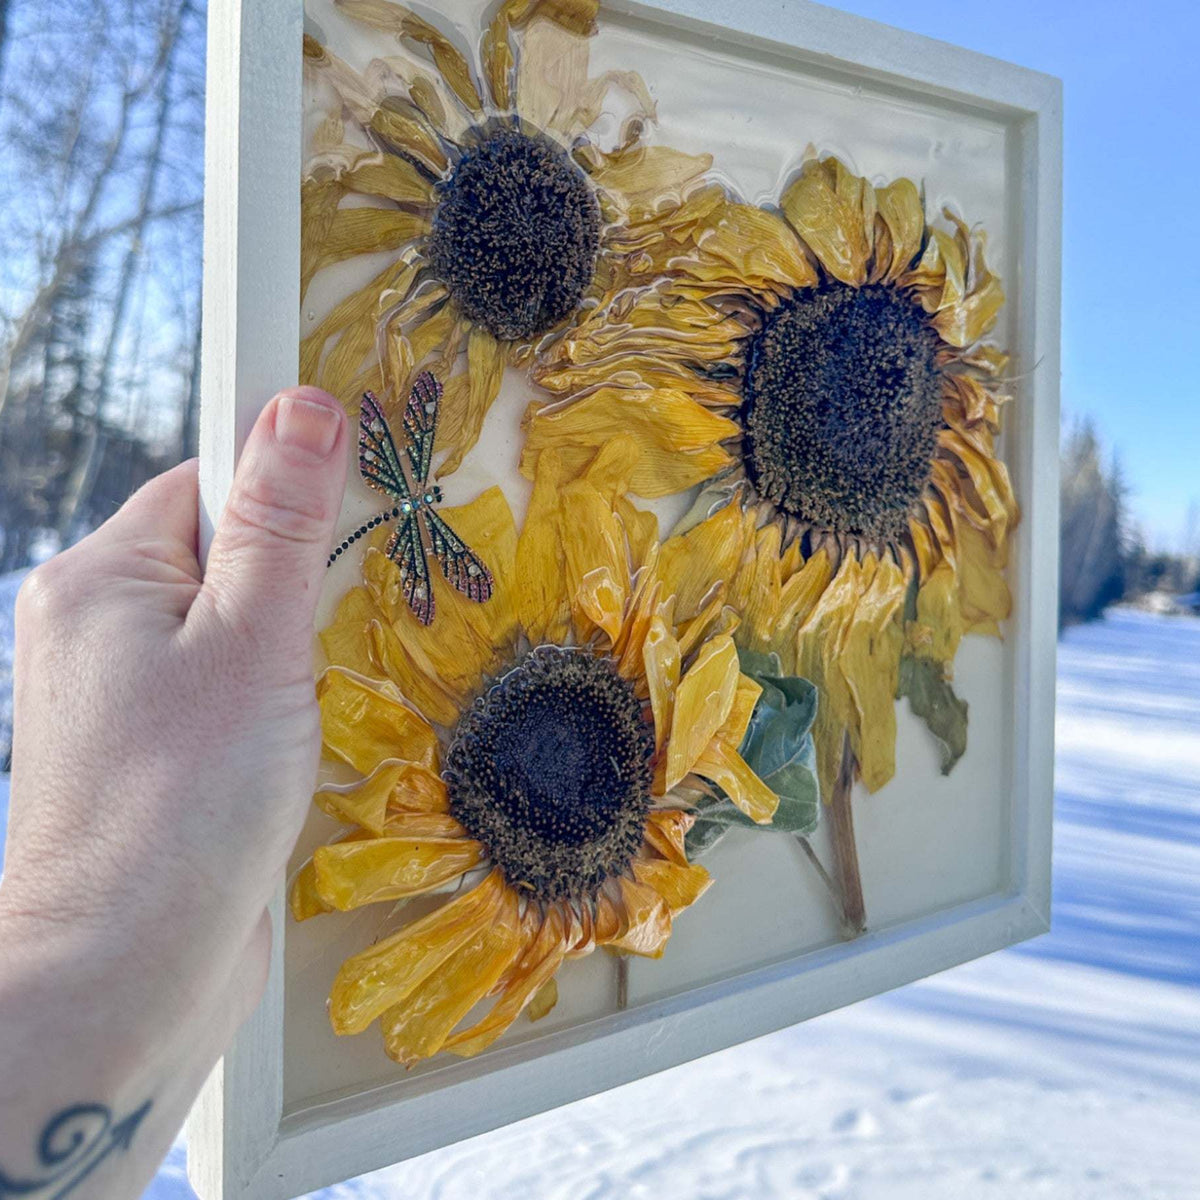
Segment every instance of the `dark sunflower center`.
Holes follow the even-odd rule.
[[[749,343],[740,421],[745,432],[745,469],[757,491],[785,513],[814,526],[879,541],[894,540],[905,528],[909,511],[928,482],[941,419],[940,380],[935,358],[939,340],[922,310],[907,295],[892,287],[831,284],[816,290],[799,292],[770,315]]]
[[[501,340],[524,340],[544,333],[572,313],[592,281],[600,239],[599,205],[583,172],[560,147],[546,138],[505,127],[482,136],[465,152],[442,187],[431,233],[430,260],[463,314]]]
[[[623,873],[641,843],[649,801],[653,736],[633,687],[617,673],[611,660],[581,648],[544,647],[534,650],[465,713],[459,723],[443,764],[453,816],[486,847],[511,884],[526,887],[545,900],[594,895],[605,879]]]

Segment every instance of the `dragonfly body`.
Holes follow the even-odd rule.
[[[363,395],[359,433],[359,467],[365,483],[394,500],[393,508],[372,518],[335,548],[330,563],[367,532],[387,521],[397,522],[383,552],[398,565],[404,598],[421,624],[431,624],[436,609],[429,572],[429,554],[434,555],[449,583],[474,602],[488,601],[494,588],[491,572],[433,507],[443,499],[440,487],[428,484],[442,387],[428,370],[416,377],[402,416],[406,439],[402,448],[398,448],[379,401],[371,391]]]

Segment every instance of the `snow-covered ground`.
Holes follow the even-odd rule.
[[[484,1200],[522,1196],[533,1200],[810,1198],[954,1200],[1025,1197],[1158,1200],[1200,1196],[1200,622],[1121,612],[1100,623],[1068,632],[1060,648],[1054,932],[1046,937],[784,1032],[316,1194],[326,1200],[360,1196]],[[148,1195],[155,1200],[189,1196],[179,1145]]]

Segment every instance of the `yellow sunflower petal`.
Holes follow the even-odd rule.
[[[616,935],[604,941],[610,948],[645,957],[660,958],[670,935],[672,922],[670,908],[662,896],[651,886],[622,877],[618,881],[620,898],[619,927]]]
[[[727,203],[714,224],[700,235],[698,252],[683,259],[689,275],[698,282],[734,286],[739,290],[788,289],[813,286],[819,281],[795,234],[786,221],[770,211],[746,204]]]
[[[782,631],[804,622],[815,609],[833,576],[833,568],[827,551],[822,547],[809,557],[781,586],[777,629]],[[784,668],[794,670],[794,663],[785,655]]]
[[[565,133],[573,123],[573,115],[583,102],[588,83],[588,46],[585,40],[550,21],[533,21],[524,32],[517,61],[516,108],[522,117],[536,127]]]
[[[384,836],[404,839],[415,838],[466,838],[468,832],[449,812],[425,812],[394,809],[389,812],[383,832]]]
[[[434,202],[435,197],[432,186],[411,163],[397,155],[361,150],[337,177],[340,183],[349,191],[386,198],[404,206],[422,209],[430,207]]]
[[[521,950],[520,926],[517,896],[511,889],[506,889],[498,910],[487,924],[479,927],[435,973],[426,976],[416,988],[380,1018],[386,1052],[395,1060],[409,1066],[441,1049],[454,1028],[491,989],[509,968]]]
[[[518,535],[514,519],[504,491],[493,485],[468,504],[443,508],[442,515],[463,540],[476,552],[491,572],[494,582],[493,597],[482,605],[468,600],[460,601],[459,606],[481,635],[483,644],[487,645],[486,660],[489,667],[494,664],[496,656],[511,644],[517,633],[517,616],[513,600]]]
[[[587,481],[578,481],[565,488],[561,499],[562,527],[572,533],[565,540],[567,583],[580,640],[587,640],[596,626],[608,636],[610,646],[615,645],[620,635],[625,606],[629,595],[629,566],[624,530],[609,501]]]
[[[718,583],[711,591],[708,597],[694,616],[677,622],[675,631],[685,662],[704,640],[720,635],[734,636],[738,629],[741,618],[725,601],[725,583]]]
[[[659,529],[658,519],[654,512],[638,508],[626,496],[620,495],[616,497],[616,511],[624,527],[629,544],[630,556],[635,569],[645,564],[652,553],[657,553]]]
[[[483,1019],[449,1038],[444,1048],[463,1057],[473,1056],[494,1042],[511,1025],[540,989],[553,981],[553,977],[567,954],[566,923],[559,905],[552,905],[548,909],[544,920],[535,938],[529,945],[493,1007]]]
[[[645,836],[646,842],[667,860],[685,867],[688,863],[685,845],[686,835],[694,823],[694,815],[679,809],[657,809],[648,814]]]
[[[384,139],[387,143],[413,158],[435,176],[442,176],[449,168],[449,161],[438,137],[419,108],[410,101],[389,95],[372,115],[367,125],[370,130]]]
[[[296,874],[289,889],[288,899],[290,912],[295,920],[299,922],[333,911],[331,907],[321,898],[316,887],[316,873],[313,861],[309,859]],[[370,836],[362,831],[347,835],[351,838],[361,839]]]
[[[717,732],[717,737],[732,748],[737,749],[744,739],[751,717],[763,690],[761,685],[747,675],[739,674],[734,700],[726,719]]]
[[[721,740],[714,740],[692,766],[695,773],[717,784],[740,810],[757,823],[770,823],[779,803],[779,798],[754,772],[737,751]]]
[[[639,883],[649,886],[663,898],[673,917],[699,899],[712,883],[712,878],[705,868],[697,864],[680,865],[664,860],[654,860],[635,858],[632,865],[635,878]]]
[[[464,324],[460,314],[452,303],[446,303],[420,323],[418,327],[409,331],[408,336],[414,363],[422,363],[437,350],[436,373],[443,377],[451,370],[458,355],[460,340],[464,332]],[[438,425],[439,435],[447,406],[446,398],[444,394]],[[436,449],[448,444],[439,436],[436,443]],[[398,387],[407,386],[408,381],[396,381],[392,385]],[[444,380],[444,385],[448,385],[449,380]]]
[[[336,1034],[361,1033],[374,1019],[406,998],[458,951],[495,923],[507,896],[512,896],[499,870],[494,870],[478,886],[347,960],[338,972],[330,994],[330,1019]]]
[[[960,608],[967,631],[999,635],[998,623],[1010,615],[1012,606],[1011,595],[1002,571],[996,564],[995,554],[985,538],[967,522],[961,522],[956,530],[958,555],[957,570]]]
[[[971,522],[987,536],[997,548],[1006,544],[1017,515],[1017,508],[1006,466],[990,454],[982,453],[961,434],[951,429],[940,432],[939,443],[951,451],[965,470],[967,478],[961,485],[962,510]]]
[[[974,429],[981,426],[994,433],[998,428],[997,416],[999,403],[1008,398],[992,390],[992,387],[966,374],[955,374],[943,376],[943,406],[947,421],[965,429]]]
[[[635,102],[635,120],[652,118],[656,109],[644,82],[635,71],[609,70],[594,78],[589,77],[589,47],[586,38],[557,20],[539,20],[531,23],[524,34],[518,59],[516,109],[522,117],[537,127],[555,131],[573,139],[597,123],[612,89],[623,89]]]
[[[466,454],[477,442],[485,418],[500,389],[508,354],[507,344],[496,339],[481,326],[472,325],[468,339],[468,370],[469,386],[465,408],[455,427],[448,427],[445,434],[446,444],[455,448],[439,470],[439,475],[445,475],[457,470]]]
[[[509,19],[515,27],[523,26],[535,17],[541,17],[581,36],[587,36],[595,31],[599,0],[505,0],[504,8],[508,11]]]
[[[401,209],[366,207],[340,208],[334,215],[317,250],[315,270],[358,255],[398,249],[429,231],[429,222],[427,216]]]
[[[568,477],[562,460],[556,451],[550,450],[540,456],[524,525],[517,544],[515,585],[517,613],[521,627],[534,646],[543,642],[561,643],[565,637],[569,620],[570,604],[566,583],[566,568],[559,501],[559,494]]]
[[[887,773],[888,755],[894,746],[895,721],[894,700],[900,641],[899,630],[892,636],[877,603],[868,599],[876,573],[876,558],[869,554],[861,563],[854,554],[846,554],[831,582],[797,632],[796,672],[816,684],[820,697],[813,729],[822,794],[830,796],[840,765],[845,731],[849,729],[857,754],[865,736],[872,746],[872,782],[879,787],[878,775]],[[863,734],[863,704],[873,714],[878,714],[878,722]],[[879,658],[871,654],[878,636]],[[903,600],[903,587],[895,599],[897,607]],[[857,669],[859,673],[852,686],[850,677]],[[885,705],[882,693],[889,692]]]
[[[730,589],[729,604],[742,614],[742,624],[739,628],[739,643],[758,649],[768,648],[773,644],[780,613],[782,584],[781,531],[780,524],[772,520],[757,530],[752,527],[753,517],[750,513],[751,528],[745,532],[742,558]]]
[[[620,635],[625,593],[608,568],[599,568],[590,572],[574,587],[572,609],[580,639],[585,641],[589,639],[593,629],[598,628],[604,632],[611,642]]]
[[[414,42],[428,47],[442,76],[470,112],[481,113],[482,104],[466,60],[445,35],[404,6],[385,0],[338,0],[338,8],[350,17],[379,30],[392,33],[401,42]]]
[[[811,159],[781,197],[780,205],[787,220],[817,257],[827,272],[835,278],[854,287],[865,283],[871,247],[868,237],[869,227],[864,220],[863,188],[854,186],[853,178],[837,160],[827,160],[821,164]],[[827,163],[835,164],[832,173]]]
[[[447,142],[461,143],[476,117],[463,106],[441,78],[440,73],[436,76],[422,69],[408,57],[394,55],[373,59],[367,70],[368,75],[377,74],[386,80],[380,90],[385,94],[406,95],[420,113],[431,130]]]
[[[850,726],[852,744],[865,786],[871,791],[877,790],[894,775],[895,737],[895,700],[903,635],[896,617],[902,606],[907,585],[899,566],[888,557],[874,564],[864,563],[868,571],[873,567],[869,584],[855,607],[838,663],[854,702],[855,717]]]
[[[402,758],[436,768],[438,751],[437,737],[428,722],[404,702],[393,684],[368,679],[341,668],[330,667],[317,680],[317,695],[320,706],[323,744],[330,755],[347,763],[368,776],[386,759]]]
[[[365,588],[356,587],[347,592],[340,602],[332,620],[319,634],[319,640],[329,665],[344,667],[360,675],[375,677],[382,674],[380,664],[373,659],[368,634],[368,626],[382,614]]]
[[[958,303],[965,294],[967,260],[957,240],[943,229],[930,226],[924,251],[918,262],[898,280],[901,286],[915,288],[922,304],[927,312],[935,312]]]
[[[533,1022],[540,1020],[551,1012],[558,1002],[558,991],[556,979],[552,977],[544,981],[530,1002],[528,1010],[529,1020]]]
[[[652,618],[642,647],[643,667],[655,724],[656,751],[661,752],[667,741],[674,711],[674,700],[680,677],[681,657],[679,645],[660,614]]]
[[[309,34],[303,36],[303,59],[305,69],[327,79],[343,103],[359,123],[366,126],[378,105],[380,97],[361,76]]]
[[[683,622],[697,614],[717,583],[733,576],[742,554],[745,525],[740,505],[731,501],[698,525],[682,534],[673,536],[663,544],[659,559],[659,573],[663,581],[664,594],[676,596],[678,619]]]
[[[705,644],[692,665],[683,676],[676,693],[667,753],[665,788],[669,792],[688,774],[730,714],[737,691],[739,676],[737,651],[729,635],[720,635]]]
[[[365,633],[372,661],[383,674],[395,683],[404,697],[429,720],[440,725],[449,725],[453,723],[471,690],[462,680],[457,688],[446,681],[425,648],[414,639],[400,636],[392,624],[377,617],[366,624]]]
[[[335,181],[305,179],[301,186],[301,298],[303,299],[312,278],[320,266],[320,252],[336,215],[345,189]]]
[[[397,759],[385,761],[364,779],[350,784],[326,784],[314,794],[314,804],[339,821],[353,823],[380,836],[387,830],[390,807],[394,804],[412,811],[437,814],[448,812],[448,800],[444,783],[428,765]]]
[[[313,856],[317,892],[325,903],[340,911],[347,911],[371,903],[421,894],[462,875],[477,865],[485,855],[481,844],[466,838],[412,838],[378,837],[365,840],[339,842],[317,848]]]
[[[984,238],[978,234],[972,268],[972,277],[969,292],[957,303],[941,309],[932,320],[933,326],[947,343],[956,347],[966,347],[979,340],[993,328],[1006,298],[1000,279],[987,268],[984,256]]]
[[[708,170],[712,162],[710,154],[692,155],[663,146],[638,146],[605,157],[601,166],[592,172],[592,180],[608,194],[612,202],[625,219],[646,217],[657,211],[664,201],[680,203],[685,189]]]
[[[401,260],[389,264],[364,287],[338,303],[330,312],[301,342],[299,376],[302,383],[316,383],[322,352],[330,337],[369,316],[377,320],[380,302],[383,295],[402,302],[416,274],[416,266]],[[357,411],[357,395],[352,404],[347,404],[348,411]],[[338,395],[346,404],[348,398]]]
[[[621,494],[628,490],[638,462],[641,448],[636,439],[628,433],[617,433],[598,449],[582,474],[587,483],[598,491],[611,503]]]
[[[496,107],[502,111],[510,110],[512,102],[512,77],[515,60],[509,36],[509,18],[506,10],[503,6],[493,19],[484,36],[481,48],[481,58],[488,86]]]
[[[317,385],[339,399],[347,411],[356,410],[360,401],[359,396],[350,392],[350,382],[356,378],[368,356],[374,356],[376,343],[377,325],[374,315],[367,314],[356,321],[346,329],[338,339],[322,364],[316,378]]]
[[[633,436],[643,451],[630,480],[630,489],[647,499],[674,493],[707,479],[733,460],[719,444],[740,432],[736,423],[707,409],[681,389],[629,390],[605,387],[558,408],[536,410],[529,415],[521,470],[531,478],[538,457],[550,447],[594,452],[622,434]]]
[[[875,190],[879,217],[887,227],[890,237],[890,254],[887,262],[883,264],[882,278],[890,283],[898,280],[908,268],[921,249],[925,227],[925,220],[919,192],[912,180],[901,178],[886,186]]]
[[[964,630],[958,599],[958,581],[953,560],[947,557],[948,550],[935,547],[930,530],[922,522],[914,520],[909,524],[917,556],[919,584],[916,607],[916,621],[908,624],[905,633],[907,645],[914,653],[945,663],[952,663]]]
[[[657,546],[652,549],[653,562],[646,568],[638,570],[632,578],[631,595],[612,652],[617,661],[617,671],[623,678],[639,681],[643,678],[643,647],[653,617],[660,612],[661,584],[655,571]]]

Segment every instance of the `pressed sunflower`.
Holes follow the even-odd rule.
[[[821,700],[815,728],[822,792],[829,799],[857,775],[873,791],[894,775],[895,697],[903,693],[941,739],[945,771],[965,747],[965,707],[950,688],[951,665],[963,632],[995,632],[1011,606],[1003,572],[1017,509],[1006,469],[995,453],[1004,353],[981,341],[994,326],[1005,295],[986,263],[984,238],[946,210],[947,226],[926,220],[919,189],[906,178],[878,188],[829,157],[807,160],[773,211],[736,202],[713,186],[691,196],[687,205],[706,225],[693,248],[663,249],[659,265],[670,281],[629,291],[579,322],[534,371],[556,400],[529,407],[523,468],[552,450],[569,464],[584,462],[616,429],[631,433],[644,449],[631,486],[643,497],[658,497],[704,484],[695,508],[664,547],[665,579],[674,588],[673,556],[710,565],[681,588],[678,613],[685,617],[717,581],[743,617],[737,636],[745,647],[778,652],[785,668],[818,684]]]
[[[686,220],[674,222],[681,201],[712,160],[642,143],[655,106],[638,74],[615,70],[590,79],[587,40],[594,28],[597,0],[504,0],[481,40],[476,69],[451,39],[407,8],[384,0],[337,0],[343,13],[430,57],[434,72],[422,70],[411,56],[375,59],[361,76],[310,36],[305,39],[306,68],[331,85],[341,105],[319,128],[302,191],[302,292],[319,271],[337,262],[385,251],[391,258],[370,283],[338,303],[301,343],[301,379],[321,385],[350,404],[379,385],[377,339],[404,334],[418,357],[439,350],[446,391],[438,448],[450,451],[440,471],[454,471],[475,441],[508,364],[520,364],[582,308],[596,304],[648,268],[647,244],[686,238]],[[615,88],[625,93],[632,107],[614,147],[603,150],[591,135]],[[466,369],[449,373],[462,356]]]
[[[624,499],[636,446],[617,438],[572,482],[552,451],[543,458],[520,538],[499,488],[446,514],[492,566],[496,588],[486,604],[470,604],[437,576],[438,635],[417,621],[405,602],[397,568],[373,544],[364,560],[364,586],[349,591],[321,639],[329,664],[318,681],[325,753],[362,777],[318,790],[316,804],[354,829],[318,850],[296,878],[290,903],[297,919],[462,885],[455,896],[344,962],[331,989],[330,1016],[336,1033],[357,1033],[379,1019],[388,1055],[408,1065],[442,1050],[473,1056],[501,1035],[528,1004],[537,1015],[554,1003],[554,975],[564,960],[601,948],[652,957],[661,955],[675,917],[699,898],[711,881],[704,867],[689,863],[683,842],[694,818],[686,807],[717,787],[754,821],[769,822],[779,800],[738,754],[762,688],[740,671],[730,615],[717,598],[682,623],[663,580],[652,521]],[[492,1007],[469,1028],[456,1028],[488,996]],[[685,563],[676,549],[672,572],[680,578],[705,565]],[[472,887],[463,877],[486,871]]]

